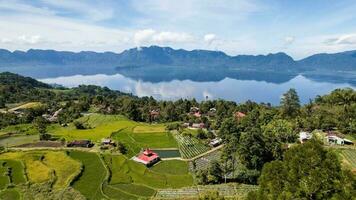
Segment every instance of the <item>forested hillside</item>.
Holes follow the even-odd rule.
[[[177,194],[189,195],[194,193],[191,184],[197,184],[204,189],[207,184],[213,188],[225,187],[225,194],[207,193],[207,197],[219,198],[223,196],[233,197],[239,194],[250,199],[294,199],[298,198],[323,199],[351,199],[355,196],[354,174],[356,169],[354,159],[355,152],[354,145],[356,130],[356,91],[350,88],[336,89],[329,94],[317,97],[304,105],[300,104],[297,92],[293,89],[286,91],[281,98],[279,106],[249,101],[239,103],[223,100],[208,100],[199,102],[194,99],[180,99],[176,101],[160,101],[150,97],[137,97],[104,87],[85,85],[73,88],[54,88],[33,79],[9,73],[2,73],[0,77],[2,91],[0,95],[2,102],[0,113],[0,150],[20,150],[39,146],[47,148],[65,148],[64,144],[72,144],[71,140],[93,140],[95,147],[90,151],[99,152],[104,161],[100,163],[96,154],[72,153],[60,155],[72,162],[79,161],[90,168],[92,159],[101,167],[102,179],[95,179],[95,187],[105,188],[96,194],[85,185],[93,179],[94,167],[82,175],[83,179],[69,179],[74,182],[75,191],[66,191],[77,195],[77,190],[86,197],[105,198],[111,197],[115,199],[128,196],[134,199],[143,197],[135,189],[138,185],[151,188],[146,196]],[[176,166],[164,160],[156,167],[148,168],[129,159],[141,152],[142,149],[152,147],[162,151],[172,150],[180,156]],[[50,149],[39,161],[33,154],[28,160],[24,153],[13,154],[9,153],[3,154],[4,159],[17,159],[29,166],[36,162],[47,170],[66,170],[65,166],[50,165],[53,161]],[[33,168],[25,169],[32,173],[28,182],[41,180]],[[110,148],[102,144],[103,139],[115,140],[115,146]],[[50,192],[54,180],[47,174],[48,185],[43,186]],[[241,184],[232,190],[224,183]],[[300,139],[301,133],[313,135],[304,140]],[[338,138],[344,142],[329,140],[329,136]],[[241,192],[243,184],[247,184],[248,190]],[[102,163],[110,170],[107,176]],[[214,141],[218,141],[218,147],[210,144]],[[58,190],[54,190],[49,194],[57,195]],[[122,166],[128,171],[123,171],[117,166]],[[56,174],[57,178],[64,179],[61,175]],[[131,192],[123,192],[128,187]],[[17,188],[27,192],[32,186],[25,190]],[[184,186],[189,188],[179,189]]]

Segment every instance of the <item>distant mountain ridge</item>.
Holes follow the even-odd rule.
[[[11,52],[4,49],[0,49],[0,67],[19,66],[52,65],[72,66],[87,65],[109,65],[113,67],[157,66],[157,65],[170,66],[187,66],[208,67],[249,68],[257,68],[261,70],[275,68],[282,69],[303,68],[306,70],[313,70],[313,68],[323,68],[356,71],[356,50],[331,54],[322,53],[313,55],[298,61],[296,61],[288,55],[282,52],[265,55],[242,55],[230,56],[221,51],[199,50],[195,50],[189,51],[181,49],[176,50],[169,47],[149,46],[151,47],[134,48],[118,53],[108,52],[100,53],[89,51],[76,52],[65,51],[45,50],[31,49],[27,51],[17,51]]]
[[[139,73],[143,68],[147,74],[151,68],[156,70],[167,68],[173,69],[173,71],[186,70],[199,70],[202,72],[208,70],[214,73],[214,70],[233,71],[253,71],[261,73],[284,73],[292,75],[303,74],[311,74],[315,76],[334,76],[345,77],[353,79],[356,75],[356,51],[352,51],[330,54],[323,53],[310,56],[301,60],[295,60],[288,55],[282,52],[264,55],[242,55],[230,56],[221,51],[195,50],[173,49],[169,47],[149,46],[151,47],[134,48],[126,50],[120,53],[107,52],[101,53],[86,51],[76,53],[67,51],[41,50],[31,49],[27,51],[17,51],[11,52],[0,48],[0,71],[8,71],[39,78],[80,74],[95,74],[99,73],[112,74],[119,72],[125,74],[125,72]]]

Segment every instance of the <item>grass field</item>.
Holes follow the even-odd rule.
[[[39,141],[39,136],[37,135],[22,135],[18,136],[12,136],[1,139],[0,140],[0,145],[6,147],[11,147],[25,144],[34,142]]]
[[[150,133],[165,132],[166,130],[165,131],[165,126],[160,124],[156,124],[158,125],[140,125],[136,126],[133,130],[134,133]]]
[[[178,146],[174,138],[171,133],[165,131],[165,126],[161,124],[156,125],[152,125],[144,123],[139,123],[129,120],[123,116],[117,115],[90,114],[77,120],[89,125],[90,129],[82,130],[77,130],[73,124],[71,124],[67,127],[62,127],[58,125],[52,125],[48,128],[48,132],[56,136],[65,138],[66,140],[83,139],[89,139],[93,141],[99,141],[103,138],[110,137],[124,143],[128,147],[130,157],[136,154],[143,148],[177,148]]]
[[[152,170],[159,173],[163,173],[177,175],[184,175],[189,173],[189,170],[188,163],[184,161],[178,160],[168,160],[166,161],[162,161],[152,167],[151,170]]]
[[[101,190],[102,184],[107,174],[106,170],[102,162],[97,154],[93,153],[83,152],[77,151],[73,151],[69,153],[71,157],[79,161],[83,164],[83,170],[81,175],[78,179],[74,181],[72,186],[77,190],[81,192],[87,199],[103,199],[104,197]]]
[[[30,103],[26,103],[16,107],[9,109],[9,111],[15,111],[20,109],[24,109],[37,108],[43,105],[42,103],[38,102],[28,102]]]
[[[52,125],[48,128],[48,132],[59,137],[63,137],[67,140],[82,139],[89,139],[93,141],[99,141],[103,138],[110,137],[113,132],[120,130],[127,127],[134,127],[137,123],[118,115],[110,115],[92,114],[87,116],[85,116],[77,120],[87,124],[91,127],[90,129],[80,130],[76,129],[72,123],[67,127],[62,127],[58,124]]]
[[[7,128],[0,129],[0,136],[7,134],[24,134],[29,135],[38,134],[38,131],[34,128],[32,124],[19,124],[17,125],[13,125],[5,127]]]
[[[114,133],[113,136],[114,139],[123,143],[127,146],[128,150],[128,157],[131,157],[135,155],[141,151],[141,149],[146,148],[177,148],[178,146],[176,141],[170,132],[151,132],[143,130],[142,127],[151,127],[147,125],[145,126],[140,126],[139,130],[142,132],[140,132],[134,131],[135,127],[131,127],[123,129]],[[152,130],[158,130],[156,129],[149,129]]]

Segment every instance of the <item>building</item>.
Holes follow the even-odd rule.
[[[74,141],[73,141],[67,144],[67,147],[81,147],[90,148],[95,145],[89,140],[76,140]]]
[[[234,115],[237,120],[239,120],[246,116],[246,114],[242,112],[235,112]]]
[[[190,127],[190,123],[186,122],[185,123],[184,122],[182,126],[185,128],[186,128]]]
[[[190,113],[195,113],[200,111],[201,110],[197,107],[191,107],[190,109]]]
[[[160,113],[158,109],[156,110],[152,110],[149,112],[150,116],[150,119],[153,121],[158,119],[160,115]]]
[[[158,162],[160,159],[159,155],[153,151],[149,149],[146,149],[137,156],[132,159],[135,161],[141,163],[147,166],[151,166]]]
[[[193,123],[191,127],[192,128],[198,129],[201,128],[205,128],[205,124],[203,123]]]
[[[311,139],[312,138],[312,134],[308,132],[300,132],[299,135],[299,139],[300,143],[305,143],[306,141]]]
[[[104,138],[101,140],[101,144],[104,145],[113,145],[114,147],[115,143],[115,142],[109,138]]]
[[[337,134],[333,132],[329,132],[326,136],[325,138],[327,143],[327,144],[334,145],[353,145],[354,143],[352,141],[345,138],[342,135],[338,134]]]
[[[217,112],[216,108],[210,108],[208,112],[208,116],[212,117],[216,115],[216,110]]]
[[[202,117],[201,116],[201,114],[198,110],[198,112],[195,112],[193,115],[198,118]]]
[[[210,146],[214,147],[218,146],[222,143],[222,139],[220,138],[216,138],[212,140],[211,140],[209,144],[210,144]]]

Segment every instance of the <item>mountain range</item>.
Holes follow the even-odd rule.
[[[15,51],[11,52],[4,49],[0,49],[0,71],[8,71],[30,76],[37,78],[43,78],[81,74],[85,75],[102,73],[107,74],[119,73],[133,78],[154,81],[159,81],[167,79],[190,79],[198,74],[205,73],[207,77],[203,77],[203,81],[215,78],[220,79],[228,75],[240,75],[245,73],[249,74],[253,73],[260,74],[280,74],[288,77],[301,74],[319,79],[327,78],[331,80],[353,82],[356,78],[356,51],[349,51],[331,54],[316,54],[300,60],[295,60],[288,55],[282,52],[265,55],[244,55],[230,56],[221,51],[195,50],[190,51],[181,49],[173,49],[169,47],[150,46],[150,47],[133,48],[120,53],[106,52],[102,53],[87,51],[77,52],[31,49],[27,51]],[[160,77],[166,75],[167,77]]]

